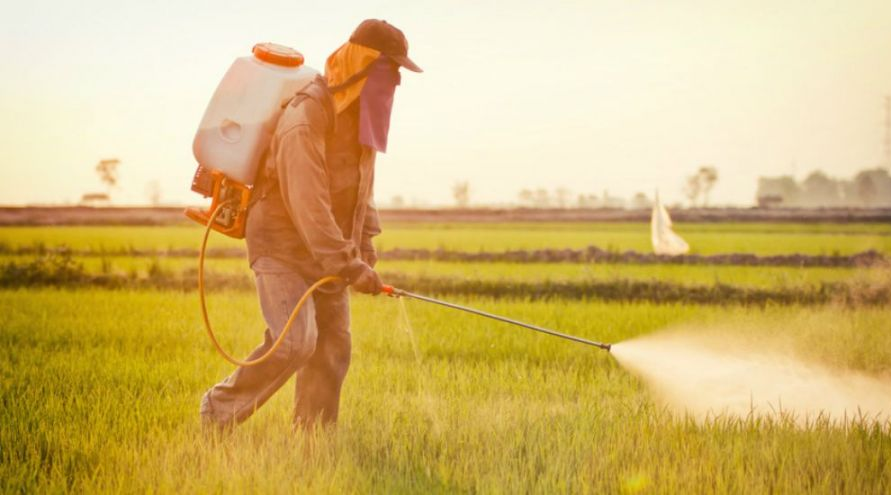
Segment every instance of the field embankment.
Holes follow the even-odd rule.
[[[649,222],[650,210],[554,208],[494,208],[380,209],[383,222],[422,222],[450,223],[469,222],[493,223],[546,222]],[[9,226],[43,225],[48,226],[75,225],[126,225],[167,226],[187,223],[182,206],[164,207],[97,207],[75,206],[30,206],[22,207],[0,206],[0,225]],[[839,208],[812,209],[790,208],[729,208],[707,208],[673,209],[672,214],[676,221],[685,222],[849,223],[856,222],[879,223],[891,223],[891,209]]]

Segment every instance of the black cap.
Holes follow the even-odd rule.
[[[356,28],[349,39],[350,42],[374,49],[389,57],[398,64],[414,72],[423,72],[421,68],[408,58],[408,42],[401,30],[383,20],[373,19],[366,19]]]

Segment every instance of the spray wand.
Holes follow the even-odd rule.
[[[439,305],[452,309],[458,310],[525,328],[549,335],[592,346],[608,351],[611,349],[611,344],[598,342],[563,333],[553,330],[497,315],[472,308],[463,306],[414,293],[388,285],[384,285],[381,291],[391,297],[405,297]]]

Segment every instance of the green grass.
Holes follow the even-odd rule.
[[[203,436],[196,413],[203,391],[233,369],[216,355],[204,334],[195,291],[74,289],[0,290],[0,492],[57,493],[133,492],[368,493],[444,492],[537,493],[888,493],[891,489],[891,424],[815,422],[803,427],[785,418],[750,419],[718,418],[702,423],[671,412],[656,401],[654,392],[601,351],[415,301],[405,302],[413,331],[400,324],[400,301],[356,295],[353,300],[354,361],[344,389],[341,420],[335,433],[320,433],[311,440],[289,430],[293,383],[288,384],[250,420],[220,442]],[[600,341],[614,342],[678,327],[770,348],[810,363],[891,379],[891,308],[884,306],[713,306],[454,297],[457,302]],[[486,281],[662,280],[680,284],[726,284],[767,289],[811,287],[830,282],[877,281],[888,275],[881,269],[543,263],[455,263],[420,261],[382,261],[381,273]],[[393,224],[379,242],[381,248],[446,248],[466,251],[597,246],[604,248],[650,250],[646,224]],[[702,255],[738,251],[762,254],[848,254],[873,248],[891,255],[891,225],[770,224],[679,224],[678,229]],[[7,249],[38,244],[94,251],[197,249],[201,231],[196,227],[0,227],[0,243]],[[254,292],[215,290],[209,296],[210,311],[224,346],[242,356],[259,341],[263,326]],[[153,271],[189,277],[197,264],[191,257],[98,256],[74,256],[90,273],[146,275]],[[246,259],[208,259],[210,273],[250,278]],[[216,235],[212,246],[240,248],[244,243]],[[0,263],[28,261],[35,256],[3,254]]]
[[[234,434],[218,443],[202,437],[197,418],[198,400],[205,389],[232,369],[214,353],[200,325],[195,294],[170,291],[0,291],[0,308],[4,316],[0,336],[0,401],[0,488],[8,492],[250,492],[255,493],[342,492],[655,493],[727,492],[740,493],[887,493],[891,486],[891,437],[887,431],[864,423],[842,427],[820,422],[801,429],[783,420],[716,420],[702,424],[670,413],[653,402],[652,393],[604,352],[419,303],[407,303],[419,354],[414,354],[408,331],[399,327],[399,302],[386,298],[354,297],[354,360],[344,391],[342,417],[336,433],[319,435],[308,450],[305,437],[289,432],[291,383]],[[781,332],[786,346],[802,358],[876,374],[891,373],[891,309],[698,307],[691,305],[608,304],[474,299],[458,301],[590,338],[615,341],[680,325],[729,327],[736,321],[747,339],[771,341]],[[211,296],[211,312],[226,346],[241,355],[258,341],[262,328],[254,293],[226,292]]]
[[[643,252],[651,250],[648,224],[556,223],[530,224],[477,224],[455,223],[442,225],[420,224],[402,224],[384,225],[384,233],[376,241],[380,249],[407,248],[449,249],[468,251],[500,251],[510,249],[578,248],[594,245],[604,249],[622,251],[631,249]],[[678,231],[690,244],[693,254],[714,254],[738,252],[766,255],[795,253],[810,254],[851,254],[872,249],[891,255],[891,228],[881,224],[759,224],[727,223],[723,224],[682,224],[676,226]],[[133,248],[162,250],[199,247],[201,230],[198,226],[185,225],[165,227],[0,227],[0,243],[12,248],[41,244],[47,246],[67,245],[76,250],[116,250]],[[216,247],[242,247],[244,242],[217,235],[212,242]]]

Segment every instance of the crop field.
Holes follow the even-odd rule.
[[[405,248],[448,249],[464,251],[498,251],[512,249],[560,248],[579,248],[594,245],[606,250],[620,251],[625,250],[650,251],[650,230],[642,224],[611,223],[449,224],[406,224],[388,225],[376,243],[379,249]],[[891,227],[884,224],[782,224],[711,223],[678,225],[676,230],[691,244],[691,252],[698,254],[733,253],[755,253],[763,255],[790,253],[815,254],[851,254],[869,250],[891,253]],[[133,226],[117,227],[109,226],[91,227],[69,226],[51,228],[43,227],[3,227],[2,246],[9,249],[39,245],[49,246],[64,244],[75,250],[109,250],[143,249],[162,250],[196,248],[200,237],[200,230],[196,225],[160,227]],[[214,244],[221,247],[241,247],[240,241],[220,237]]]
[[[353,358],[336,431],[292,432],[293,381],[233,433],[220,437],[202,432],[197,413],[202,392],[233,369],[214,352],[203,331],[194,283],[201,230],[195,227],[0,227],[0,416],[0,491],[14,493],[180,492],[321,493],[888,493],[891,489],[891,420],[868,415],[803,418],[780,409],[741,416],[717,413],[702,419],[668,405],[651,383],[623,366],[609,353],[417,301],[352,295]],[[527,262],[384,258],[378,267],[385,280],[409,289],[598,341],[617,343],[679,330],[704,338],[740,342],[831,370],[891,381],[891,227],[883,224],[783,224],[718,223],[677,225],[696,253],[843,257],[874,250],[870,263],[759,266],[739,264]],[[472,253],[597,247],[604,250],[649,252],[649,232],[646,224],[407,224],[385,225],[378,250],[421,249]],[[209,308],[224,346],[241,357],[259,342],[264,327],[241,242],[215,236],[210,244],[218,252],[208,260]]]

